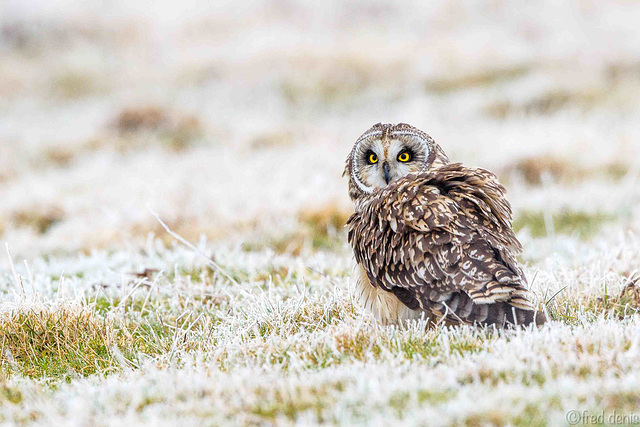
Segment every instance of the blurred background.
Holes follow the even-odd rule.
[[[357,137],[376,122],[409,122],[435,138],[453,160],[494,170],[506,185],[516,212],[516,226],[522,239],[562,235],[587,239],[608,226],[623,232],[640,224],[635,213],[639,201],[640,125],[640,2],[628,0],[538,1],[433,1],[349,0],[337,2],[235,0],[214,2],[113,0],[93,1],[0,0],[0,235],[18,257],[141,246],[152,235],[170,241],[146,206],[152,207],[177,232],[194,241],[204,234],[210,240],[253,250],[264,248],[295,255],[315,250],[343,248],[342,225],[352,210],[342,173],[346,156]]]

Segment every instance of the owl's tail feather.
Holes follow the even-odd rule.
[[[541,311],[536,311],[530,308],[523,308],[519,301],[513,301],[513,304],[509,301],[481,304],[475,303],[466,293],[454,293],[446,300],[441,302],[434,307],[437,314],[449,323],[458,324],[462,323],[467,324],[493,325],[500,327],[527,326],[533,324],[540,326],[546,322],[546,315]]]
[[[507,302],[502,303],[505,314],[506,325],[515,325],[526,326],[533,324],[537,326],[541,326],[546,323],[546,317],[543,311],[529,310],[528,308],[527,310],[515,307]]]

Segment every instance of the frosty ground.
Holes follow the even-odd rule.
[[[4,3],[0,13],[0,231],[3,241],[0,278],[0,424],[150,425],[281,424],[504,424],[566,424],[568,412],[640,415],[640,292],[637,283],[640,254],[640,104],[639,5],[625,1],[518,4],[507,2],[407,2],[402,9],[390,2],[349,2],[327,6],[289,2],[238,2],[219,6],[159,4],[152,12],[137,2],[110,2],[87,11],[80,2]],[[353,209],[341,174],[348,151],[359,134],[378,121],[408,122],[432,134],[453,160],[495,171],[507,188],[515,213],[515,229],[525,249],[522,259],[539,307],[553,320],[543,328],[502,331],[469,327],[428,329],[420,322],[402,328],[381,326],[356,304],[349,291],[352,260],[342,226]],[[189,249],[165,231],[151,211],[198,248]]]

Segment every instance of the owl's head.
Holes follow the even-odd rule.
[[[352,200],[357,201],[362,195],[369,194],[380,188],[384,188],[392,182],[409,174],[424,172],[434,166],[440,166],[449,163],[447,156],[429,135],[414,127],[404,123],[394,125],[378,123],[361,135],[356,142],[347,160],[345,172],[349,177],[349,192]]]

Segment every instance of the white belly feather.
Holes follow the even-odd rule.
[[[361,266],[357,264],[354,270],[354,292],[361,304],[381,322],[384,324],[402,324],[407,320],[420,319],[423,313],[419,311],[412,310],[407,307],[392,293],[373,286],[370,282],[365,272]]]

